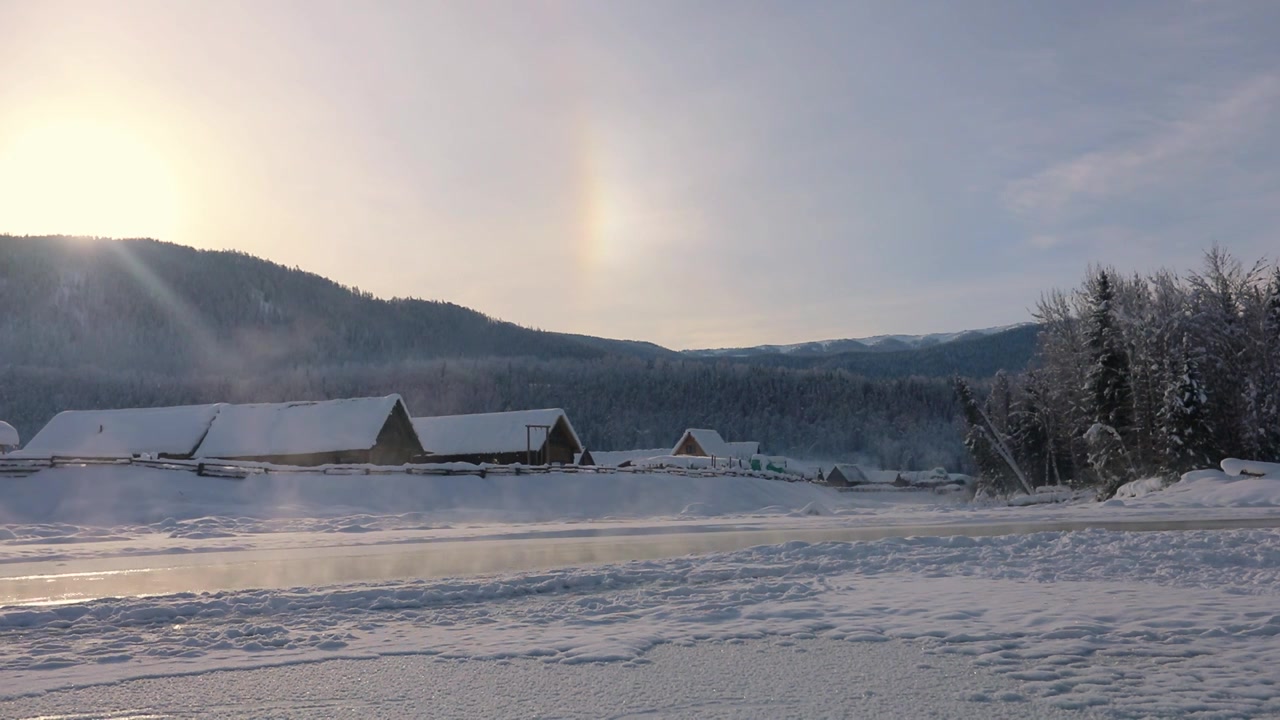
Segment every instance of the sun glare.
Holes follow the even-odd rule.
[[[172,239],[179,214],[178,197],[169,162],[141,136],[113,126],[87,121],[63,121],[0,137],[0,233],[25,234],[55,234]]]

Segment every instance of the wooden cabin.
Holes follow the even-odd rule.
[[[463,462],[475,464],[522,464],[529,465],[574,464],[576,454],[583,453],[584,447],[563,409],[553,408],[492,413],[413,418],[413,426],[425,451],[419,461],[430,463]]]
[[[710,429],[687,429],[669,454],[676,456],[716,457],[725,458],[730,457],[730,451],[726,443],[717,431]]]
[[[692,456],[739,460],[746,462],[759,453],[759,443],[754,441],[736,442],[726,442],[716,430],[708,429],[687,429],[670,452],[674,456]]]
[[[849,487],[868,484],[870,482],[867,476],[859,466],[852,464],[837,464],[825,475],[824,483],[833,487]]]
[[[423,452],[405,405],[398,394],[381,397],[299,402],[232,405],[223,406],[196,452],[198,458],[264,462],[283,465],[312,466],[332,464],[404,465]]]

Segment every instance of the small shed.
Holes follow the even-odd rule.
[[[613,451],[594,450],[591,454],[595,464],[602,467],[629,467],[637,461],[670,455],[670,448],[656,448],[652,449],[644,449]]]
[[[227,405],[218,414],[195,455],[201,458],[265,462],[284,465],[307,466],[338,464],[402,465],[423,452],[401,397],[395,394],[382,397],[358,398],[317,401]]]
[[[584,448],[580,453],[576,453],[574,457],[574,464],[581,466],[593,466],[597,465],[591,450]]]
[[[182,459],[191,457],[205,436],[223,404],[109,410],[69,410],[57,414],[14,456],[33,457],[128,458],[145,455],[168,459]]]
[[[0,421],[0,454],[6,454],[17,449],[20,443],[19,435],[16,429],[10,424],[4,421]]]
[[[848,487],[869,484],[870,480],[861,468],[855,464],[835,464],[825,477],[825,484],[835,487]]]
[[[421,460],[432,463],[453,462],[544,465],[553,464],[573,464],[576,454],[583,452],[584,448],[564,409],[551,408],[490,413],[413,418],[413,426],[426,454]]]

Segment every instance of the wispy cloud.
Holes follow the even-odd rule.
[[[1033,175],[1016,180],[1007,187],[1004,196],[1006,203],[1017,212],[1043,219],[1053,219],[1089,204],[1118,200],[1139,192],[1209,179],[1207,175],[1225,153],[1243,146],[1259,133],[1280,102],[1280,75],[1264,74],[1250,79],[1216,100],[1189,108],[1181,117],[1132,142],[1086,153],[1055,164]]]

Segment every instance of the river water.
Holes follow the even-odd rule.
[[[1197,520],[1082,520],[829,528],[739,529],[639,533],[632,529],[625,534],[511,539],[454,539],[425,542],[279,550],[247,550],[169,555],[134,556],[65,563],[17,563],[0,567],[0,605],[42,605],[81,602],[99,598],[266,588],[282,588],[492,574],[704,554],[789,542],[868,541],[891,537],[930,536],[986,536],[1100,529],[1129,532],[1261,528],[1280,528],[1280,518]]]

